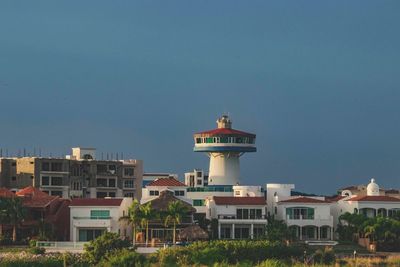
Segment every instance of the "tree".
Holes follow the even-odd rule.
[[[285,222],[286,221],[280,220],[276,220],[275,217],[271,215],[267,217],[266,235],[266,239],[270,241],[282,241],[280,242],[287,240],[292,239],[292,233]]]
[[[114,252],[130,246],[130,241],[120,239],[118,234],[116,233],[104,232],[102,235],[95,239],[90,241],[89,244],[85,244],[84,249],[85,250],[84,255],[87,260],[92,264],[97,265],[103,258],[107,256],[107,253],[112,253]]]
[[[7,210],[7,198],[0,198],[0,236],[4,235],[3,234],[3,225],[9,223],[8,215]]]
[[[124,220],[131,224],[132,224],[133,232],[133,244],[135,244],[136,240],[136,234],[137,230],[140,225],[141,221],[141,213],[140,204],[138,200],[134,199],[132,203],[128,209],[128,215],[120,218],[120,220]]]
[[[176,225],[181,223],[182,217],[188,213],[187,209],[181,201],[177,200],[176,201],[170,202],[165,213],[164,223],[166,227],[167,227],[172,224],[173,228],[173,243],[175,246],[176,242]]]
[[[7,213],[7,218],[9,222],[13,227],[12,241],[13,239],[14,243],[17,239],[17,228],[25,218],[26,216],[26,209],[23,205],[23,200],[22,198],[14,197],[15,198],[10,198],[5,200],[5,204]]]
[[[156,214],[154,210],[153,210],[151,206],[151,202],[147,202],[149,203],[140,206],[139,209],[139,215],[141,227],[145,228],[146,230],[146,246],[147,246],[149,239],[148,241],[149,235],[149,222],[152,220],[156,219]]]

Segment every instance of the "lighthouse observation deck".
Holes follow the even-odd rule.
[[[227,116],[222,116],[217,122],[219,128],[212,130],[196,133],[194,135],[194,141],[195,143],[194,150],[196,152],[256,152],[256,148],[255,144],[256,136],[255,134],[245,132],[237,130],[231,128],[231,122]]]

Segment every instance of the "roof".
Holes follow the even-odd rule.
[[[48,197],[49,195],[47,193],[43,192],[37,188],[30,186],[25,188],[24,188],[20,190],[17,192],[16,193],[17,196],[26,196],[31,195],[33,197]]]
[[[245,136],[256,137],[256,135],[254,134],[241,131],[229,128],[219,128],[215,129],[207,131],[195,133],[195,135],[241,135]]]
[[[162,191],[158,197],[154,199],[147,202],[145,203],[151,202],[151,207],[156,210],[160,212],[161,211],[166,211],[168,208],[169,203],[176,201],[177,201],[181,202],[183,206],[187,208],[188,213],[195,213],[196,209],[192,207],[192,205],[180,199],[179,199],[173,195],[173,192],[166,190],[167,191]]]
[[[123,199],[119,198],[120,199],[114,198],[110,199],[102,198],[75,198],[71,200],[70,206],[120,206],[122,202]]]
[[[362,196],[356,196],[349,199],[346,201],[357,201],[361,202],[365,201],[376,202],[400,202],[400,198],[393,197],[389,196],[370,196],[364,195]]]
[[[330,197],[326,197],[326,200],[332,202],[336,202],[343,199],[347,197],[348,196],[337,195],[336,196]]]
[[[175,179],[175,178],[170,177],[168,178],[160,178],[153,181],[148,184],[147,186],[186,186],[185,184]]]
[[[11,198],[15,196],[15,194],[11,191],[6,188],[0,188],[0,197],[7,198]]]
[[[313,198],[301,196],[302,197],[298,197],[285,200],[279,202],[282,203],[306,203],[321,204],[330,203],[329,201]]]
[[[266,200],[262,197],[239,197],[221,196],[214,196],[213,198],[215,202],[216,205],[266,205]]]
[[[208,239],[209,236],[208,233],[199,226],[197,225],[192,225],[180,230],[178,237],[182,240],[201,240]]]

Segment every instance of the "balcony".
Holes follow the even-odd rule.
[[[308,216],[298,215],[287,215],[286,217],[286,221],[289,226],[291,225],[306,226],[310,225],[321,226],[333,226],[333,216],[329,215],[330,216],[319,216],[311,215],[313,216],[307,215]]]
[[[111,225],[111,217],[73,217],[73,226],[76,227],[110,227]]]
[[[227,223],[225,224],[234,223],[247,224],[262,223],[266,223],[267,221],[267,217],[268,216],[264,215],[245,218],[239,218],[235,215],[218,215],[218,219],[219,223]]]

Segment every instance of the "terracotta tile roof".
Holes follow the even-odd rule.
[[[46,193],[41,191],[37,188],[30,186],[25,188],[24,188],[20,190],[17,192],[16,193],[17,196],[25,196],[30,195],[34,197],[46,197],[50,196]]]
[[[25,197],[23,201],[23,205],[26,207],[35,208],[42,208],[47,207],[50,203],[59,198],[58,196],[49,196],[45,197],[36,197],[28,198],[30,197]]]
[[[11,198],[15,196],[15,194],[11,191],[6,188],[0,188],[0,197],[7,198]]]
[[[217,206],[218,205],[266,205],[266,200],[262,197],[242,197],[218,196],[214,196],[213,198]]]
[[[148,184],[147,186],[186,186],[185,184],[179,181],[174,178],[170,177],[171,178],[160,178],[153,181]]]
[[[348,196],[336,195],[338,196],[330,197],[326,197],[326,200],[332,202],[336,202],[343,199],[347,197]]]
[[[119,199],[114,198],[110,199],[100,198],[75,198],[71,200],[70,206],[120,206],[122,202],[123,199],[119,198]]]
[[[245,132],[233,129],[225,128],[219,128],[215,129],[207,131],[195,133],[195,135],[238,135],[254,137],[257,136],[254,134]]]
[[[300,196],[302,197],[293,198],[281,201],[279,202],[284,203],[312,203],[316,204],[320,203],[322,204],[326,203],[330,203],[329,201],[317,199],[315,198],[306,197]]]
[[[362,196],[356,196],[349,199],[346,201],[358,201],[362,202],[363,201],[380,202],[400,202],[400,198],[393,197],[389,196],[368,196],[364,195]]]

